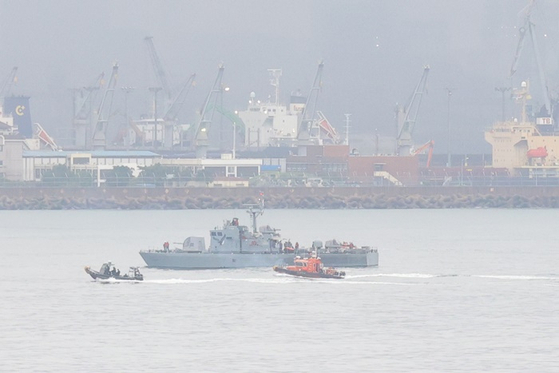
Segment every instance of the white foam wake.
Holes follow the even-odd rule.
[[[518,275],[474,275],[471,277],[486,278],[494,279],[509,280],[559,280],[559,277],[555,276],[540,276]]]
[[[346,278],[358,278],[381,277],[385,277],[406,278],[433,278],[441,276],[439,275],[428,274],[414,273],[390,273],[392,274],[384,273],[380,273],[378,274],[355,275],[350,276],[346,276]]]
[[[144,279],[144,283],[157,284],[199,284],[219,282],[240,282],[263,283],[282,283],[291,282],[292,278],[284,277],[286,278],[220,278],[198,279],[184,279],[180,278],[176,279],[145,280]]]
[[[106,284],[117,283],[140,283],[143,281],[135,280],[122,280],[111,278],[107,279],[96,279],[97,282]]]

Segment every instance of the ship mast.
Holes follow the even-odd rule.
[[[345,134],[344,145],[349,145],[349,134],[350,122],[350,118],[351,114],[344,114],[346,118],[345,123]]]
[[[281,77],[282,73],[282,69],[268,69],[267,71],[269,72],[270,76],[270,83],[274,88],[275,86],[275,97],[274,102],[275,106],[279,106],[279,78]]]
[[[248,208],[247,213],[251,216],[252,226],[252,230],[255,235],[258,231],[257,230],[257,217],[263,215],[264,203],[263,199],[262,201],[261,199],[259,204],[245,204]],[[259,208],[256,211],[255,208]]]
[[[532,43],[536,63],[543,96],[544,105],[547,112],[547,116],[552,116],[552,109],[548,86],[536,38],[535,25],[532,21],[532,12],[535,6],[535,0],[530,0],[530,2],[521,12],[524,16],[524,25],[519,30],[520,36],[510,73],[511,78],[517,70],[519,59],[522,52],[527,33],[529,33],[530,39]]]

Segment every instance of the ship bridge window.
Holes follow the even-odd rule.
[[[224,234],[221,232],[217,232],[217,236],[221,236]]]
[[[211,232],[211,236],[216,236],[216,232]]]

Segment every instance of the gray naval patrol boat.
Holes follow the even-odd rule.
[[[263,204],[258,205],[248,205],[247,211],[253,223],[251,228],[239,224],[238,218],[225,221],[222,227],[216,227],[210,231],[210,246],[206,248],[204,237],[187,237],[180,248],[170,249],[168,243],[164,244],[164,250],[155,250],[139,251],[148,267],[172,269],[213,269],[228,268],[269,267],[285,265],[291,265],[296,257],[303,257],[318,254],[326,267],[365,267],[378,265],[378,250],[367,246],[357,247],[352,244],[338,242],[334,240],[327,241],[324,246],[321,241],[314,241],[311,247],[305,248],[294,245],[289,241],[282,240],[278,230],[267,225],[257,229],[257,217],[263,214]]]

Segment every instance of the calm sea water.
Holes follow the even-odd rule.
[[[164,241],[179,242],[188,235],[207,235],[207,230],[235,216],[248,223],[246,212],[229,210],[179,211],[20,211],[0,212],[2,230],[0,248],[0,372],[311,372],[320,371],[341,372],[559,372],[559,246],[559,210],[365,210],[351,211],[267,210],[259,222],[281,228],[284,237],[308,245],[312,240],[337,238],[380,247],[380,267],[347,270],[348,277],[343,281],[297,279],[275,274],[269,269],[185,271],[142,269],[146,280],[142,283],[101,283],[92,281],[82,269],[86,264],[96,268],[109,259],[121,268],[144,265],[137,251],[161,246]]]

